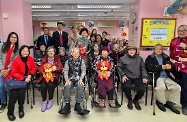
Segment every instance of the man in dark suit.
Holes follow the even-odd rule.
[[[53,45],[52,38],[53,37],[49,36],[49,30],[46,26],[43,31],[44,31],[44,34],[38,37],[37,43],[36,46],[38,50],[39,48],[40,43],[46,44],[45,45],[47,49],[48,47]]]
[[[67,51],[69,49],[68,44],[67,46],[68,42],[68,33],[67,33],[64,31],[62,31],[64,26],[64,23],[62,22],[57,22],[57,31],[54,31],[53,33],[53,37],[52,35],[53,39],[53,43],[56,50],[56,54],[58,54],[58,48],[60,47],[64,47]]]

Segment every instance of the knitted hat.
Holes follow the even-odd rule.
[[[109,50],[108,47],[104,46],[106,47],[102,47],[101,51],[107,51],[109,54]]]
[[[137,47],[135,46],[130,46],[126,48],[128,49],[127,50],[133,49],[137,50]]]

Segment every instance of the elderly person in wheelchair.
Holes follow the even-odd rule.
[[[122,80],[123,90],[125,93],[128,100],[128,104],[127,105],[128,109],[132,110],[133,108],[133,103],[135,104],[135,108],[138,110],[141,110],[141,106],[139,104],[138,100],[140,100],[144,94],[147,82],[148,82],[147,78],[148,78],[147,74],[143,60],[143,58],[138,55],[137,54],[137,48],[133,46],[129,46],[127,49],[127,54],[120,58],[119,63],[118,61],[117,67],[119,71],[121,74]],[[137,91],[135,96],[133,100],[132,101],[131,91],[133,87],[132,83],[133,84],[134,84],[136,91]]]
[[[175,84],[174,80],[177,80],[172,77],[171,72],[171,64],[169,56],[164,53],[163,50],[163,46],[160,44],[156,44],[154,48],[154,52],[146,58],[145,64],[148,71],[151,72],[155,72],[155,79],[156,83],[155,87],[156,93],[156,104],[160,110],[165,112],[166,110],[165,106],[166,107],[169,108],[171,111],[177,114],[180,114],[180,111],[175,108],[174,105],[175,104],[180,105],[180,90],[181,90],[180,86],[176,83]],[[169,98],[167,99],[165,95],[165,90],[169,91]]]
[[[105,107],[105,102],[106,94],[108,95],[109,105],[109,107],[115,108],[119,108],[118,107],[115,102],[113,97],[114,95],[114,86],[113,81],[114,83],[114,77],[113,73],[114,69],[114,64],[112,58],[109,57],[109,49],[107,47],[103,47],[101,51],[103,51],[100,53],[102,54],[97,57],[96,58],[93,63],[93,69],[96,75],[94,77],[95,82],[97,83],[99,98],[99,107]]]
[[[70,111],[71,107],[70,108],[71,91],[72,87],[76,87],[77,92],[76,95],[75,99],[76,101],[75,105],[74,110],[78,112],[76,113],[80,115],[85,115],[89,114],[89,110],[83,109],[81,108],[80,103],[81,102],[83,101],[84,95],[84,84],[83,80],[86,74],[86,68],[84,60],[80,57],[79,52],[79,48],[76,48],[72,49],[71,57],[67,60],[65,64],[64,71],[65,84],[63,92],[65,103],[66,101],[66,104],[63,109],[59,110],[59,114],[68,114],[72,111]]]

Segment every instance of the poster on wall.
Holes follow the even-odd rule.
[[[168,47],[170,45],[170,41],[174,38],[175,34],[176,23],[176,19],[172,18],[171,19],[167,18],[143,18],[142,21],[142,28],[140,45],[143,47],[150,47],[155,45],[156,44],[161,44],[166,47]]]

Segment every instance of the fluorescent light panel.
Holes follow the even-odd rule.
[[[110,9],[111,8],[115,9],[118,8],[122,8],[122,5],[77,5],[77,8],[82,8],[93,9],[102,8],[106,8]]]
[[[51,16],[61,16],[58,14],[33,14],[32,16],[38,17],[39,16],[46,16],[44,17]]]
[[[32,9],[41,9],[52,8],[52,6],[50,5],[32,5]]]
[[[107,14],[103,14],[99,13],[98,14],[96,13],[92,14],[88,13],[78,13],[79,18],[80,17],[89,16],[109,16]]]

